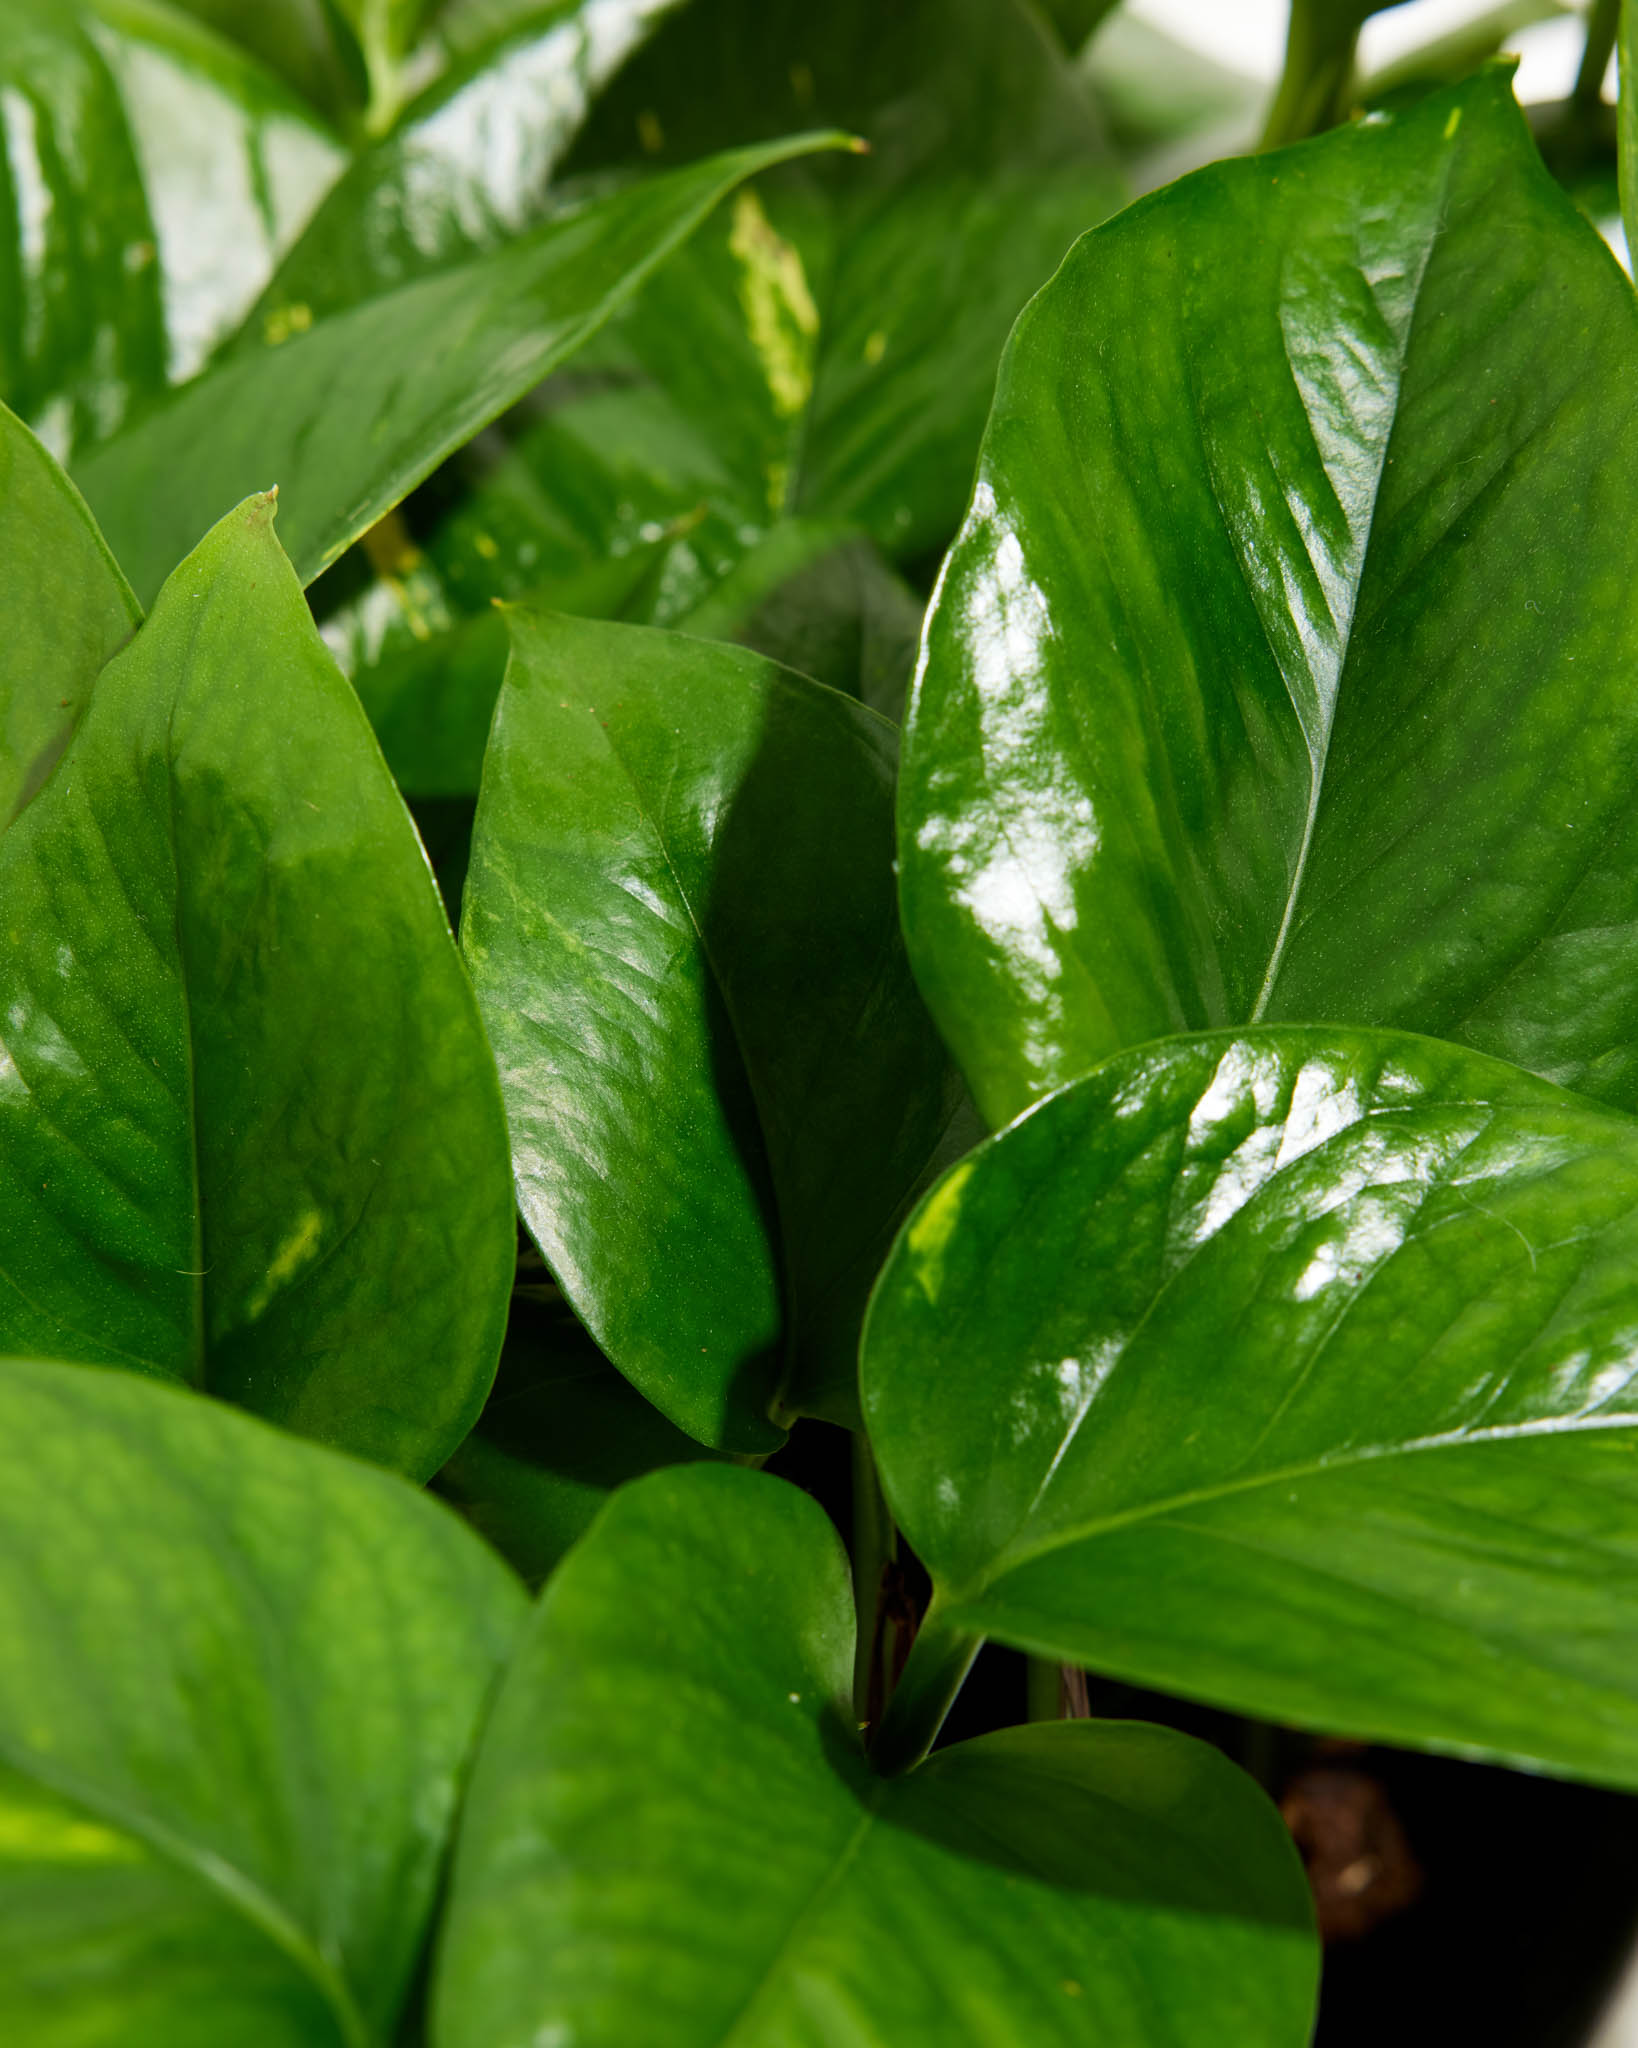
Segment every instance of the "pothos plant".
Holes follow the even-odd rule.
[[[10,0],[0,17],[8,170],[0,441],[0,2034],[36,2046],[355,2048],[1303,2043],[1318,1963],[1301,1866],[1264,1792],[1216,1751],[1157,1725],[1057,1719],[933,1747],[983,1639],[1252,1714],[1638,1788],[1638,825],[1638,601],[1629,572],[1638,309],[1616,261],[1546,173],[1501,69],[1395,100],[1308,142],[1208,167],[1128,207],[1070,41],[1106,10],[982,0],[900,11],[740,4],[207,5]],[[814,1499],[761,1465],[820,1422],[854,1432],[853,1558]],[[1299,7],[1278,122],[1297,134],[1346,109],[1336,49]],[[476,799],[457,944],[405,801]],[[932,1580],[906,1661],[880,1615],[885,1562],[902,1541]],[[928,608],[902,738],[894,720],[925,571],[959,520]]]

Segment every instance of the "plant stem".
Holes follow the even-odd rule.
[[[1339,118],[1353,73],[1360,25],[1372,9],[1360,0],[1292,0],[1284,69],[1258,148],[1265,150],[1307,138],[1332,125]]]
[[[862,1724],[870,1715],[873,1670],[882,1648],[880,1618],[886,1570],[897,1559],[897,1532],[880,1485],[875,1462],[866,1434],[861,1429],[852,1435],[852,1560],[857,1623],[854,1699],[855,1715]]]
[[[883,1776],[896,1776],[920,1763],[930,1750],[981,1645],[982,1637],[950,1629],[939,1617],[936,1596],[916,1638],[900,1680],[889,1701],[871,1747],[872,1760]]]
[[[1063,1685],[1061,1668],[1056,1660],[1031,1655],[1027,1658],[1026,1677],[1027,1720],[1032,1723],[1056,1721],[1062,1717]]]
[[[1602,103],[1603,82],[1615,44],[1620,12],[1621,0],[1595,0],[1589,19],[1586,41],[1580,67],[1571,97],[1574,104],[1581,109],[1596,107]]]

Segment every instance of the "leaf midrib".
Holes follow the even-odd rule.
[[[26,1780],[100,1818],[153,1850],[159,1857],[193,1879],[251,1924],[283,1954],[322,1995],[339,2028],[344,2048],[378,2048],[374,2036],[361,2013],[344,1978],[299,1925],[272,1896],[234,1864],[186,1838],[149,1813],[111,1798],[104,1789],[85,1785],[73,1773],[44,1770],[39,1756],[0,1736],[0,1760]]]
[[[1144,1522],[1161,1521],[1181,1511],[1239,1495],[1319,1478],[1390,1459],[1499,1442],[1638,1429],[1638,1412],[1603,1417],[1542,1418],[1526,1423],[1496,1425],[1478,1430],[1459,1430],[1306,1459],[1244,1477],[1175,1494],[1060,1529],[1034,1543],[1010,1548],[996,1566],[971,1584],[945,1594],[944,1605],[951,1610],[981,1601],[1011,1574],[1059,1552]]]
[[[1386,466],[1398,431],[1405,376],[1421,306],[1422,294],[1437,240],[1443,229],[1444,210],[1455,160],[1454,149],[1444,154],[1434,219],[1422,252],[1395,372],[1393,412],[1381,444],[1371,496],[1370,518],[1360,551],[1358,576],[1354,581],[1346,631],[1341,636],[1335,692],[1325,718],[1323,740],[1317,755],[1309,747],[1310,787],[1302,834],[1281,918],[1262,982],[1246,1021],[1254,1025],[1265,1019],[1297,921],[1297,912],[1314,841],[1333,735],[1349,672],[1359,600],[1368,573]],[[1271,643],[1266,644],[1284,682],[1284,670]],[[1253,597],[1251,602],[1266,640],[1261,611]],[[1301,731],[1302,721],[1293,698],[1292,710]],[[1287,344],[1286,362],[1296,380]],[[1317,443],[1314,450],[1324,473]],[[1197,429],[1204,435],[1203,423],[1197,419]]]

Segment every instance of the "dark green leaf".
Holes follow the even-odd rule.
[[[856,1322],[890,1226],[954,1112],[955,1081],[912,985],[897,930],[891,873],[894,730],[861,706],[745,651],[656,631],[512,612],[513,652],[485,768],[461,935],[502,1074],[523,1216],[570,1301],[607,1355],[669,1418],[702,1441],[745,1453],[772,1449],[793,1412],[852,1416]]]
[[[479,1423],[434,1484],[534,1587],[539,1587],[588,1527],[614,1487],[645,1472],[714,1455],[670,1423],[617,1372],[562,1303],[517,1300],[493,1390]]]
[[[139,594],[152,591],[205,525],[247,492],[277,484],[286,491],[290,557],[308,582],[439,462],[580,346],[658,261],[678,245],[737,182],[767,164],[839,141],[834,136],[799,138],[732,153],[590,203],[489,255],[374,298],[305,330],[269,338],[255,352],[227,360],[88,458],[76,475]]]
[[[863,1347],[862,1398],[887,1495],[908,1537],[936,1577],[935,1615],[923,1637],[973,1632],[1262,1716],[1350,1734],[1477,1752],[1638,1788],[1638,1404],[1638,1123],[1469,1051],[1408,1035],[1290,1027],[1162,1042],[1126,1053],[1055,1094],[948,1174],[908,1223],[874,1297]]]
[[[1276,1816],[1253,1785],[1213,1750],[1160,1728],[1091,1722],[1010,1730],[944,1751],[922,1770],[890,1783],[873,1775],[861,1752],[850,1709],[853,1619],[845,1556],[821,1509],[785,1482],[728,1467],[694,1465],[623,1489],[550,1584],[482,1743],[462,1826],[433,2006],[436,2048],[574,2041],[578,2048],[626,2048],[638,2040],[742,2048],[977,2048],[1005,2040],[1045,2048],[1163,2048],[1217,2041],[1297,2048],[1309,2038],[1315,1965],[1303,1880]]]
[[[113,433],[137,402],[192,374],[240,321],[346,157],[316,116],[248,58],[183,16],[147,0],[7,0],[0,19],[0,392],[59,455]],[[189,542],[233,500],[226,499],[193,525]]]
[[[1638,590],[1625,557],[1638,480],[1638,307],[1614,260],[1545,174],[1499,73],[1396,115],[1377,115],[1283,157],[1214,165],[1087,238],[1021,321],[1004,364],[972,509],[929,620],[926,670],[907,725],[901,818],[902,904],[917,977],[992,1123],[1122,1046],[1179,1029],[1288,1018],[1403,1026],[1456,1038],[1623,1105],[1638,1103],[1638,830],[1629,769],[1638,740]]]
[[[272,531],[270,502],[255,499],[221,523],[172,578],[132,646],[107,666],[59,769],[0,843],[0,1349],[104,1362],[188,1380],[295,1428],[424,1476],[440,1466],[479,1412],[499,1348],[515,1252],[505,1129],[492,1061],[420,850],[354,697],[325,653]]]
[[[468,1757],[491,1686],[511,1650],[525,1607],[512,1575],[449,1514],[397,1481],[183,1393],[84,1368],[6,1360],[0,1370],[0,2032],[20,2048],[81,2048],[90,2041],[139,2048],[384,2048],[419,1964]]]
[[[139,624],[140,610],[77,492],[47,452],[10,412],[0,405],[0,562],[5,568],[0,591],[0,831],[7,826],[38,789],[65,747],[99,670]]]

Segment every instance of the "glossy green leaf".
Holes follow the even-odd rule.
[[[66,745],[101,667],[133,633],[141,613],[77,492],[44,448],[10,412],[0,405],[0,604],[0,831],[34,795]]]
[[[186,1394],[84,1367],[0,1361],[0,2035],[20,2048],[386,2048],[419,1966],[469,1754],[489,1693],[525,1615],[517,1581],[450,1514],[398,1481]]]
[[[317,320],[503,243],[568,203],[552,184],[553,173],[597,92],[674,0],[537,0],[531,7],[508,7],[489,34],[480,34],[379,140],[361,150],[330,190],[262,296],[250,323],[250,340]]]
[[[518,611],[509,615],[514,645],[484,772],[461,937],[500,1069],[522,1214],[570,1302],[607,1355],[666,1416],[702,1441],[741,1452],[769,1451],[794,1412],[851,1416],[856,1321],[891,1227],[955,1110],[956,1083],[915,991],[897,932],[891,873],[894,730],[862,707],[745,651],[641,629]]]
[[[853,1617],[845,1556],[821,1508],[789,1484],[729,1467],[696,1466],[623,1489],[550,1584],[485,1733],[464,1813],[434,1995],[435,2048],[511,2048],[557,2040],[598,2048],[661,2040],[673,2048],[985,2048],[1002,2041],[1054,2048],[1229,2042],[1297,2048],[1309,2038],[1315,1963],[1304,1883],[1278,1819],[1253,1784],[1210,1748],[1156,1727],[1086,1722],[1010,1730],[947,1750],[913,1775],[889,1784],[865,1763],[850,1711]]]
[[[76,476],[140,596],[153,590],[205,525],[246,493],[276,484],[286,493],[289,553],[307,582],[449,454],[579,347],[651,268],[684,239],[737,182],[766,165],[840,140],[811,136],[738,151],[594,201],[473,262],[381,295],[299,332],[291,330],[207,373],[77,466]]]
[[[145,0],[9,0],[0,17],[0,393],[60,455],[115,432],[135,406],[193,372],[241,320],[346,157],[338,142],[312,112],[250,59],[172,9]],[[191,541],[231,499],[194,524]]]
[[[434,1481],[437,1489],[501,1552],[531,1587],[538,1587],[585,1532],[615,1486],[657,1469],[715,1455],[671,1424],[620,1375],[561,1302],[517,1299],[492,1394],[476,1427]]]
[[[1046,1100],[948,1174],[907,1224],[873,1299],[862,1352],[862,1399],[888,1500],[936,1582],[935,1611],[911,1660],[934,1657],[938,1640],[980,1633],[1163,1689],[1327,1731],[1462,1750],[1638,1787],[1638,1403],[1638,1123],[1473,1052],[1405,1034],[1286,1027],[1163,1041],[1122,1054]]]
[[[478,1414],[498,1355],[515,1254],[505,1128],[492,1060],[420,850],[354,697],[324,651],[272,530],[271,502],[254,499],[220,524],[170,580],[133,644],[104,668],[68,753],[0,845],[0,1349],[79,1359],[187,1380],[312,1435],[424,1476],[440,1466]]]
[[[1086,238],[1020,322],[1003,366],[972,508],[944,575],[907,729],[901,811],[902,908],[917,978],[992,1123],[1121,1047],[1171,1031],[1281,1018],[1402,1026],[1461,1040],[1628,1107],[1638,1099],[1638,844],[1629,767],[1638,738],[1638,593],[1625,554],[1638,486],[1638,307],[1613,258],[1544,172],[1499,71],[1398,114],[1378,114],[1283,157],[1213,165]]]
[[[631,364],[731,471],[750,520],[783,511],[852,522],[902,557],[945,545],[964,497],[1002,343],[1015,312],[1050,274],[1075,237],[1118,204],[1122,187],[1075,73],[1026,0],[920,0],[888,10],[856,0],[826,8],[822,27],[803,0],[695,0],[663,23],[595,106],[568,172],[648,157],[675,163],[741,138],[823,118],[865,136],[872,151],[861,163],[810,166],[763,183],[662,275],[620,330]]]

